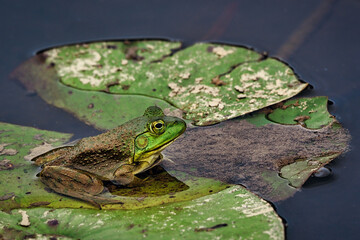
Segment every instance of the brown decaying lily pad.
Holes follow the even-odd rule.
[[[346,150],[350,136],[346,129],[330,126],[316,130],[310,130],[298,125],[290,126],[271,123],[258,127],[244,119],[240,120],[236,119],[224,122],[220,124],[210,127],[193,128],[185,132],[184,136],[176,141],[164,151],[165,156],[173,160],[162,163],[166,170],[177,170],[186,172],[192,175],[217,179],[229,183],[245,185],[250,190],[257,193],[266,199],[273,201],[285,199],[294,194],[297,189],[288,185],[289,181],[277,175],[282,167],[303,159],[333,155],[328,162]]]

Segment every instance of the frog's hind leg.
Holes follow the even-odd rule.
[[[37,166],[41,166],[45,164],[46,163],[53,161],[68,153],[70,151],[68,150],[72,148],[71,146],[67,146],[63,147],[55,148],[45,153],[35,157],[30,161],[34,161]]]
[[[110,199],[102,197],[96,195],[100,194],[104,189],[103,182],[94,176],[80,171],[65,167],[61,166],[45,166],[39,175],[40,178],[43,183],[53,190],[59,193],[81,199],[89,202],[99,207],[101,203],[117,203],[117,200]]]

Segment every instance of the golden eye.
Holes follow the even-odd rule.
[[[152,133],[159,134],[163,133],[165,129],[165,124],[163,120],[159,120],[152,122],[150,126],[150,130]]]

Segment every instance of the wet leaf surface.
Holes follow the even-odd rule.
[[[86,122],[101,128],[109,129],[130,119],[140,114],[144,109],[138,106],[146,107],[155,104],[170,111],[175,111],[179,115],[183,115],[185,119],[193,121],[197,125],[208,125],[245,114],[282,101],[296,95],[308,85],[300,82],[289,67],[276,59],[264,58],[259,54],[247,48],[216,44],[204,43],[199,43],[183,49],[178,49],[181,43],[162,41],[135,41],[126,43],[120,42],[103,42],[66,46],[45,51],[26,62],[17,69],[13,75],[30,89],[34,90],[47,102],[70,112]],[[80,90],[89,90],[94,91],[86,95]],[[171,49],[177,49],[172,54]],[[97,91],[113,94],[105,94]]]
[[[287,125],[277,124],[267,119],[265,112],[260,112],[237,119],[227,121],[217,125],[208,127],[194,128],[186,131],[183,137],[164,150],[164,154],[174,161],[162,163],[166,170],[175,170],[187,172],[192,175],[212,178],[234,184],[243,184],[250,190],[271,201],[283,200],[291,196],[298,190],[311,174],[335,158],[347,149],[350,136],[347,130],[343,129],[335,119],[329,115],[326,109],[327,101],[321,101],[320,105],[309,104],[307,111],[317,111],[325,109],[321,114],[332,121],[322,128],[318,129],[309,129],[299,125]],[[311,98],[298,99],[292,102],[311,103],[315,100]],[[183,151],[183,149],[191,149],[191,151]],[[304,113],[298,112],[299,116]],[[297,116],[293,114],[292,118]]]
[[[44,208],[24,209],[25,213],[29,216],[30,226],[25,228],[17,224],[22,221],[22,217],[18,210],[14,210],[10,213],[0,212],[0,233],[6,237],[10,234],[15,234],[19,238],[32,234],[57,235],[77,239],[138,239],[142,238],[151,239],[176,239],[180,238],[189,239],[237,239],[241,238],[248,239],[284,239],[284,228],[281,220],[274,211],[270,204],[240,186],[233,186],[221,192],[186,202],[181,202],[139,210],[125,211],[118,210],[102,211],[83,209],[48,209]]]

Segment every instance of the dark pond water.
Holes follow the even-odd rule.
[[[266,51],[272,56],[281,57],[291,65],[302,79],[310,83],[314,88],[302,95],[311,96],[327,95],[334,104],[330,106],[331,111],[352,134],[352,150],[329,165],[332,170],[332,175],[324,179],[310,179],[299,193],[292,198],[276,204],[277,211],[288,222],[287,233],[288,239],[360,239],[360,174],[359,129],[360,77],[359,59],[360,51],[360,2],[355,0],[341,1],[324,0],[298,1],[277,0],[273,1],[228,1],[224,0],[208,1],[134,1],[78,1],[70,2],[58,1],[1,1],[0,14],[1,43],[0,86],[0,121],[36,127],[44,129],[75,133],[77,138],[96,134],[96,130],[80,122],[67,113],[46,104],[37,96],[26,92],[19,84],[8,79],[8,75],[15,67],[41,49],[64,44],[84,41],[126,38],[160,37],[177,39],[190,43],[198,41],[217,41],[251,46],[260,51]]]

